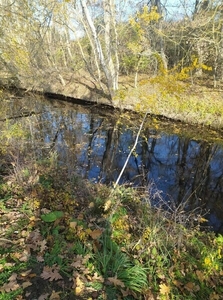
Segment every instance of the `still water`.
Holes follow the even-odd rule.
[[[32,151],[36,158],[40,159],[51,153],[57,155],[60,164],[66,166],[71,176],[75,171],[83,177],[92,181],[110,184],[115,182],[135,141],[138,130],[143,117],[115,111],[93,105],[84,106],[77,104],[33,97],[21,98],[15,98],[8,101],[4,108],[6,114],[11,124],[20,123],[29,134],[27,150]],[[162,196],[166,203],[174,203],[176,207],[182,202],[187,203],[186,208],[191,209],[200,209],[207,211],[208,225],[217,232],[223,233],[223,137],[220,132],[206,132],[209,130],[202,128],[198,130],[185,125],[163,121],[157,121],[153,116],[148,116],[140,136],[136,149],[130,159],[120,180],[120,184],[124,184],[147,187],[154,194],[153,201],[156,206],[156,193]]]

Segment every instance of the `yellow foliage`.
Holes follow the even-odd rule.
[[[131,17],[129,20],[129,22],[133,29],[137,32],[138,35],[138,39],[142,41],[143,37],[148,26],[151,22],[158,22],[158,21],[161,17],[161,15],[157,12],[157,8],[155,7],[152,8],[150,12],[148,6],[144,6],[143,9],[142,13],[138,12],[137,11],[136,18]]]
[[[204,261],[204,265],[207,267],[211,266],[212,262],[210,258],[211,257],[205,257]]]
[[[137,18],[148,24],[153,21],[158,22],[158,21],[161,17],[161,16],[157,11],[157,7],[152,7],[151,11],[150,12],[148,6],[144,6],[143,8],[143,12],[141,13],[137,13]]]
[[[149,237],[151,233],[151,228],[149,227],[147,227],[143,233],[142,239],[145,240],[147,240]]]
[[[170,292],[170,288],[168,285],[164,284],[161,284],[159,285],[160,289],[160,294],[163,295],[168,295]]]
[[[141,44],[133,42],[131,42],[127,44],[128,49],[129,49],[134,53],[132,54],[136,54],[142,51],[143,50],[143,46]]]

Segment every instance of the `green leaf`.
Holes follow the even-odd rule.
[[[54,211],[43,215],[41,215],[41,219],[45,222],[53,222],[60,218],[62,218],[64,214],[62,211]]]
[[[156,247],[153,247],[152,251],[152,255],[155,256],[157,255],[157,251]]]
[[[221,235],[219,235],[216,239],[217,243],[222,244],[223,244],[223,236]]]

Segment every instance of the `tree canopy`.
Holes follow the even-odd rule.
[[[213,87],[217,87],[223,76],[223,35],[222,16],[223,8],[220,0],[203,0],[189,1],[181,0],[177,2],[156,0],[145,1],[85,0],[37,0],[33,1],[25,0],[0,0],[0,14],[1,24],[0,37],[1,41],[0,52],[1,82],[9,78],[15,83],[21,80],[30,82],[41,81],[44,74],[56,74],[62,85],[66,85],[64,74],[84,70],[89,76],[97,87],[108,95],[112,99],[119,87],[118,84],[120,75],[134,75],[136,87],[138,73],[146,74],[149,78],[170,72],[183,72],[191,77],[198,76],[203,79],[207,78],[212,80]]]

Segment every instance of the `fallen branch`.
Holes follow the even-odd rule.
[[[143,126],[148,113],[147,111],[144,116],[143,120],[141,124],[136,137],[135,142],[129,154],[121,171],[114,185],[113,190],[113,192],[116,188],[126,167],[130,158],[132,154],[135,149],[138,142],[139,137]]]

